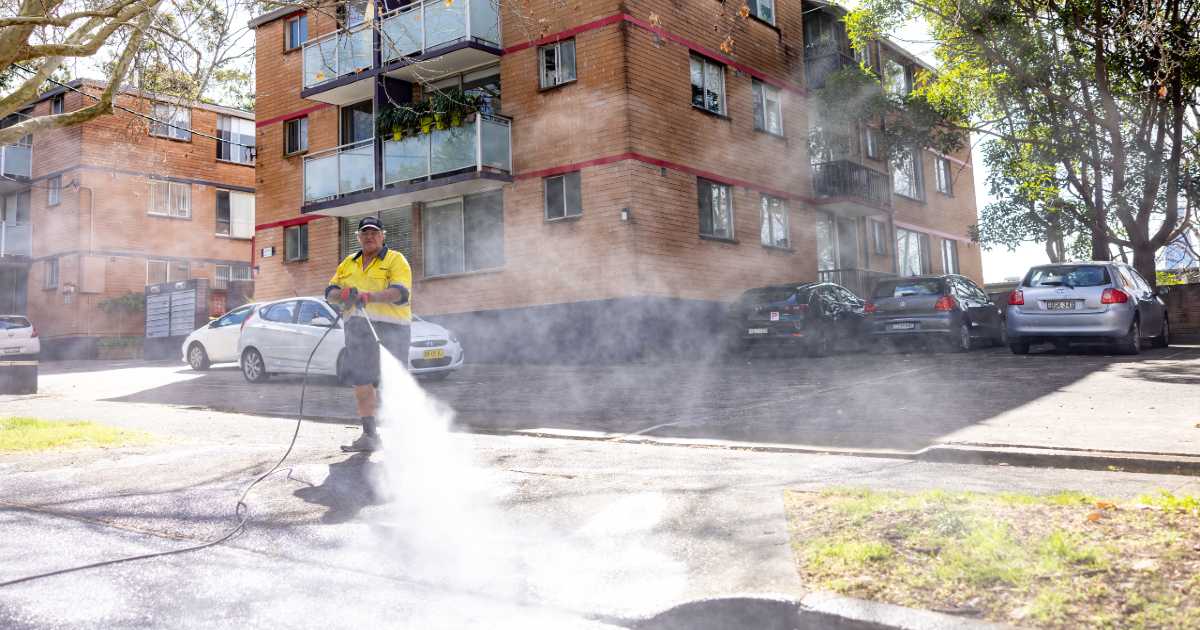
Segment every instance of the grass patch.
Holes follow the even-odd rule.
[[[1121,504],[1076,493],[1045,495],[954,493],[939,491],[904,493],[842,488],[818,492],[787,492],[785,498],[798,569],[807,586],[900,605],[959,613],[1028,627],[1049,628],[1200,628],[1200,497],[1163,492]]]
[[[151,436],[142,432],[130,431],[86,421],[49,421],[25,417],[0,417],[0,452],[33,452],[61,448],[116,447],[149,443]]]

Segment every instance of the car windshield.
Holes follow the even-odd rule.
[[[1103,286],[1111,282],[1107,269],[1103,266],[1091,265],[1061,265],[1055,266],[1034,268],[1029,273],[1023,285],[1030,288],[1063,286],[1070,287],[1086,287]]]
[[[0,316],[0,330],[23,328],[29,327],[30,325],[29,321],[24,317],[18,316]]]
[[[944,293],[944,282],[939,279],[909,279],[907,280],[881,282],[876,288],[873,294],[874,298],[898,298],[914,296],[938,296]]]

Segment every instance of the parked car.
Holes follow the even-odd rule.
[[[1155,347],[1167,347],[1170,334],[1166,305],[1160,297],[1167,289],[1161,287],[1158,294],[1131,266],[1118,262],[1081,262],[1038,266],[1030,269],[1019,286],[1010,293],[1007,309],[1007,330],[1010,349],[1017,354],[1028,354],[1031,343],[1052,342],[1063,348],[1073,342],[1097,342],[1115,345],[1119,351],[1128,354],[1139,354],[1144,339],[1150,339]]]
[[[238,340],[243,322],[256,304],[252,303],[237,307],[188,335],[181,345],[183,360],[188,363],[193,370],[202,371],[208,369],[212,363],[238,362]]]
[[[36,328],[27,317],[20,315],[0,315],[0,357],[8,359],[20,356],[34,356],[40,354],[40,341]]]
[[[732,306],[730,312],[731,325],[737,350],[745,349],[758,344],[798,344],[817,357],[831,352],[834,348],[857,344],[865,312],[865,303],[847,288],[836,284],[813,282],[777,285],[750,289],[744,292]]]
[[[976,283],[963,276],[950,274],[937,276],[920,276],[882,280],[877,284],[866,307],[870,334],[875,340],[939,339],[957,351],[968,351],[981,342],[1004,344],[1004,332],[1000,309]]]
[[[304,297],[283,299],[258,305],[243,322],[237,350],[243,375],[250,382],[262,382],[272,373],[304,373],[306,364],[317,343],[325,333],[330,332],[313,356],[309,373],[335,376],[343,381],[344,335],[342,326],[331,307],[320,298]],[[439,325],[414,317],[412,324],[410,350],[408,360],[411,374],[432,378],[444,378],[463,365],[465,356],[462,346],[452,332]]]

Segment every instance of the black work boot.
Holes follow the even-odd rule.
[[[373,452],[382,448],[382,443],[377,433],[377,424],[374,416],[362,417],[363,433],[359,437],[350,444],[341,446],[342,452]]]

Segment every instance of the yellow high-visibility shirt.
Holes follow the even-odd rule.
[[[365,307],[372,320],[407,325],[411,325],[412,315],[411,305],[412,273],[411,268],[406,258],[399,251],[388,249],[385,244],[367,268],[363,269],[361,252],[347,257],[341,262],[330,281],[330,286],[340,288],[350,287],[362,292],[376,292],[399,286],[409,292],[409,302],[403,305],[369,302]]]

